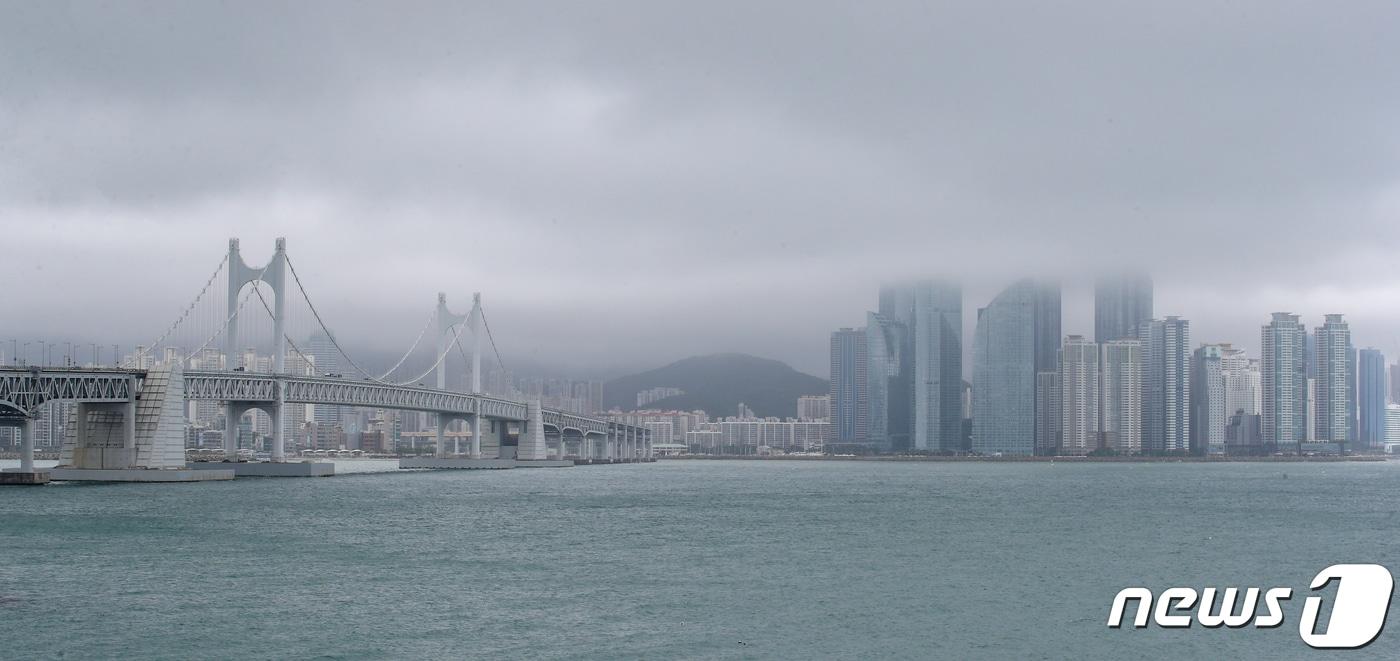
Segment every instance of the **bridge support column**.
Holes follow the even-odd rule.
[[[481,423],[480,414],[474,414],[470,416],[470,422],[471,440],[469,457],[472,459],[481,459]]]
[[[33,418],[25,418],[18,429],[20,435],[21,455],[21,472],[34,472],[34,439]]]
[[[436,441],[435,456],[439,458],[447,458],[445,436],[445,428],[448,420],[448,416],[442,413],[438,413],[437,418]]]
[[[273,444],[271,452],[271,461],[281,463],[285,461],[284,433],[284,395],[281,382],[277,386],[277,402],[271,414],[273,429]]]
[[[226,417],[225,432],[223,441],[225,460],[230,461],[237,461],[238,455],[239,427],[243,416],[248,410],[248,406],[229,401],[226,405]]]

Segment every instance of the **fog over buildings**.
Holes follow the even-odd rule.
[[[563,365],[648,367],[697,353],[743,350],[826,377],[830,328],[863,326],[881,282],[948,277],[963,285],[963,348],[971,355],[978,311],[1020,277],[1058,277],[1064,282],[1062,334],[1095,335],[1092,274],[1129,268],[1153,275],[1156,313],[1191,319],[1191,342],[1231,342],[1257,355],[1261,326],[1286,309],[1312,329],[1329,313],[1345,313],[1354,345],[1400,354],[1400,49],[1400,5],[1373,1],[1336,6],[1253,2],[1159,6],[1003,3],[518,3],[218,5],[199,3],[88,5],[4,1],[0,6],[0,276],[7,283],[0,335],[131,344],[149,340],[186,305],[236,235],[249,261],[262,261],[283,235],[339,337],[366,348],[399,349],[412,339],[439,290],[464,304],[481,290],[502,354]]]

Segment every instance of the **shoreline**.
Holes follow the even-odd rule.
[[[759,456],[755,455],[682,455],[676,456],[658,457],[658,461],[689,460],[825,461],[918,462],[956,462],[1067,463],[1228,463],[1377,462],[1390,461],[1390,457],[1383,455],[1305,456],[1290,455],[1280,456],[1231,456],[1219,457],[1187,456],[1104,456],[1100,457],[1078,456],[1005,456],[999,457],[977,456],[853,456],[824,455],[820,456],[798,455]]]

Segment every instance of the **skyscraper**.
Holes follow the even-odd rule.
[[[1101,427],[1108,447],[1122,454],[1139,454],[1142,450],[1142,386],[1143,370],[1141,341],[1133,339],[1107,341],[1101,345],[1102,355],[1101,363],[1102,377],[1101,389],[1103,398]]]
[[[1060,380],[1060,284],[1055,281],[1036,281],[1035,333],[1036,337],[1036,382],[1047,378],[1056,381]],[[1035,439],[1037,448],[1051,448],[1058,447],[1063,426],[1059,417],[1064,408],[1060,401],[1061,390],[1057,388],[1036,388],[1036,421]]]
[[[1385,408],[1386,404],[1385,359],[1379,350],[1369,348],[1360,350],[1358,357],[1358,369],[1357,392],[1359,419],[1357,441],[1364,447],[1375,449],[1383,446],[1385,435]]]
[[[1392,403],[1400,404],[1400,359],[1391,365],[1389,371],[1390,375],[1389,400]]]
[[[1143,348],[1144,366],[1143,389],[1143,437],[1145,450],[1156,452],[1181,452],[1190,450],[1190,438],[1189,321],[1176,317],[1168,317],[1164,320],[1152,319],[1137,326]]]
[[[867,361],[865,329],[844,328],[831,333],[830,350],[830,393],[835,442],[845,444],[864,444],[867,439]]]
[[[1199,347],[1193,354],[1191,369],[1191,413],[1190,422],[1192,451],[1198,454],[1224,454],[1226,441],[1225,434],[1229,418],[1226,403],[1226,388],[1222,362],[1224,348],[1220,345],[1207,344]]]
[[[962,321],[962,291],[957,284],[924,280],[912,286],[913,393],[911,443],[914,449],[953,451],[961,449]]]
[[[1320,441],[1341,442],[1352,440],[1354,433],[1353,415],[1355,396],[1354,390],[1355,372],[1352,362],[1353,351],[1349,327],[1341,314],[1327,314],[1323,325],[1315,329],[1316,427],[1315,439]]]
[[[1053,456],[1059,454],[1060,442],[1062,430],[1061,416],[1062,412],[1060,376],[1059,372],[1038,372],[1036,376],[1035,424],[1036,436],[1034,453],[1041,456]]]
[[[1236,348],[1229,344],[1220,344],[1221,358],[1221,370],[1223,375],[1225,388],[1225,411],[1227,419],[1237,413],[1242,412],[1247,415],[1259,415],[1259,370],[1258,361],[1250,359],[1245,350]]]
[[[1079,335],[1070,335],[1064,339],[1059,358],[1060,374],[1061,431],[1059,453],[1067,455],[1085,455],[1099,448],[1100,416],[1100,388],[1099,345]]]
[[[1037,363],[1036,312],[1041,298],[1039,289],[1032,280],[1022,280],[1012,285],[996,296],[988,306],[979,310],[973,345],[973,395],[972,450],[986,454],[1033,454],[1035,437],[1035,402]]]
[[[903,389],[908,401],[899,407],[890,406],[886,409],[906,411],[910,420],[894,427],[907,427],[909,449],[928,451],[949,451],[962,449],[961,390],[963,377],[962,354],[962,293],[959,284],[938,280],[923,280],[881,287],[880,293],[880,315],[887,321],[903,327],[902,357],[907,367]]]
[[[339,354],[332,341],[331,337],[322,331],[317,331],[309,338],[306,355],[312,359],[314,374],[321,375],[335,374],[339,373]],[[330,426],[339,424],[342,416],[341,407],[329,405],[314,405],[312,414],[314,422],[319,425]]]
[[[1146,274],[1122,277],[1100,278],[1095,284],[1095,341],[1101,343],[1119,339],[1137,339],[1139,325],[1153,318],[1153,282]]]
[[[1263,442],[1283,448],[1303,442],[1306,434],[1307,372],[1305,359],[1306,331],[1295,313],[1273,312],[1271,323],[1262,327],[1260,368],[1261,376],[1261,432]]]
[[[904,323],[879,313],[870,312],[867,316],[866,336],[867,368],[867,436],[872,445],[883,450],[904,451],[911,449],[909,432],[911,395],[910,388],[912,381],[907,327]]]

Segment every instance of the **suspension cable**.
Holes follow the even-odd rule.
[[[419,345],[426,334],[436,316],[436,309],[429,316],[427,323],[424,325],[417,338],[409,349],[399,360],[396,364],[378,378],[381,379],[386,379],[405,362],[408,358]]]
[[[481,313],[482,321],[485,328],[498,364],[503,372],[506,370],[490,331],[489,322],[487,321],[484,309],[479,306],[478,307]]]
[[[432,366],[416,378],[395,385],[408,385],[420,381],[434,371],[444,360],[447,354],[451,352],[451,346],[444,349]],[[466,327],[466,323],[455,325],[456,329],[452,342],[456,344],[461,333]]]
[[[259,281],[254,280],[252,290],[257,296],[268,315],[275,320],[275,314],[258,287]],[[298,348],[292,338],[284,332],[282,337],[293,351],[309,364],[314,365],[314,360],[310,358]]]
[[[327,327],[306,291],[292,262],[289,257],[284,257],[298,287],[298,288],[321,329],[341,356],[345,358],[348,364],[364,377],[372,381],[386,385],[394,385],[372,375],[356,363],[344,350]]]
[[[223,270],[228,261],[228,255],[225,254],[214,272],[206,282],[190,305],[185,308],[180,316],[169,326],[165,332],[144,350],[136,352],[132,357],[128,366],[137,364],[142,356],[147,355],[168,338],[180,324],[186,320],[206,294],[214,281]]]
[[[251,297],[253,292],[244,293],[244,295],[235,310],[202,345],[186,356],[183,362],[187,362],[205,349],[226,330],[228,322],[232,321],[241,311],[243,307]],[[231,363],[233,362],[233,357],[229,356],[225,358]]]

